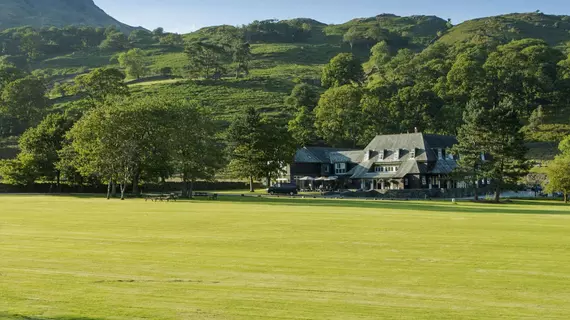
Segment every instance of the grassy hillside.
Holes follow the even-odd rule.
[[[402,37],[408,40],[410,46],[417,48],[424,48],[436,39],[439,31],[445,31],[447,28],[445,20],[435,16],[416,16],[402,17],[390,14],[383,14],[375,17],[354,19],[344,24],[325,26],[324,31],[327,36],[336,36],[340,38],[352,27],[367,27],[378,26]]]
[[[525,38],[536,38],[546,40],[550,45],[557,46],[561,46],[570,41],[570,16],[547,15],[540,13],[523,13],[521,14],[512,14],[478,19],[467,21],[456,26],[449,30],[439,41],[448,44],[453,44],[457,42],[481,41],[485,39],[491,39],[497,42],[502,43]]]
[[[441,202],[393,202],[269,199],[254,200],[226,197],[217,202],[200,201],[169,203],[149,203],[142,200],[112,201],[97,198],[0,196],[2,207],[2,226],[0,270],[0,319],[20,320],[29,319],[237,319],[566,319],[570,311],[570,296],[568,290],[570,228],[568,206],[553,202],[518,202],[500,205]]]

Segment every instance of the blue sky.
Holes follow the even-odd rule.
[[[479,17],[514,12],[527,12],[539,10],[551,14],[563,14],[570,15],[570,1],[554,0],[531,1],[527,0],[431,0],[283,0],[94,0],[97,5],[119,20],[128,24],[153,29],[159,26],[164,27],[167,31],[185,33],[202,27],[222,24],[239,25],[248,23],[254,20],[295,18],[300,17],[308,17],[327,23],[341,23],[357,17],[368,17],[383,13],[392,13],[400,15],[412,15],[416,14],[435,15],[446,19],[450,17],[455,24],[465,20]]]

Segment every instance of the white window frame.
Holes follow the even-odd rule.
[[[335,166],[335,174],[337,175],[342,174],[346,174],[347,172],[347,164],[345,163],[336,163]]]

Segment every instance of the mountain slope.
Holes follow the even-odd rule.
[[[559,46],[563,45],[570,40],[570,16],[548,15],[540,13],[514,13],[505,15],[470,20],[455,26],[446,33],[439,41],[448,44],[453,44],[459,42],[468,42],[473,41],[478,42],[490,40],[500,43],[505,43],[515,40],[527,38],[533,38],[542,39],[554,46]]]
[[[0,0],[0,30],[20,26],[32,26],[36,27],[51,26],[63,27],[69,25],[83,25],[101,27],[115,25],[125,32],[132,30],[133,28],[118,21],[107,14],[95,4],[93,0]]]

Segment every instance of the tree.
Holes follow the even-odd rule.
[[[161,27],[159,27],[155,29],[152,32],[153,36],[157,39],[158,39],[164,35],[164,29]]]
[[[124,83],[125,75],[120,70],[113,68],[99,68],[90,72],[90,73],[78,76],[74,80],[75,84],[72,88],[72,93],[77,94],[84,94],[90,99],[92,103],[100,103],[111,96],[129,96],[129,87]]]
[[[98,175],[104,181],[108,182],[108,198],[110,198],[111,185],[116,180],[120,185],[121,199],[124,200],[127,185],[132,181],[136,187],[144,164],[156,164],[162,167],[167,164],[169,147],[164,141],[169,141],[175,137],[169,133],[173,128],[165,124],[174,122],[175,116],[167,110],[172,106],[173,102],[166,101],[160,98],[126,99],[110,101],[98,108],[89,111],[73,126],[68,135],[73,149],[76,155],[73,164],[83,176]]]
[[[564,202],[567,203],[569,202],[570,186],[570,156],[566,154],[567,155],[561,155],[556,157],[555,160],[549,163],[546,169],[548,179],[545,185],[545,191],[549,193],[562,192],[564,196]]]
[[[20,165],[12,166],[11,170],[24,170],[20,173],[12,173],[12,176],[22,176],[31,177],[30,172],[34,171],[34,176],[51,181],[55,181],[59,190],[61,173],[55,166],[59,159],[59,152],[62,148],[66,132],[73,126],[73,119],[63,114],[49,114],[38,126],[29,129],[20,137],[19,146],[21,152],[18,156],[17,161]]]
[[[485,155],[487,151],[482,142],[485,141],[485,136],[487,135],[486,118],[485,110],[478,105],[476,101],[471,101],[468,105],[463,116],[464,123],[459,129],[457,138],[458,142],[450,151],[458,157],[458,166],[455,170],[455,175],[470,182],[473,188],[476,202],[479,200],[479,181],[486,178],[485,167]]]
[[[174,110],[176,115],[174,122],[169,125],[177,129],[176,138],[172,140],[173,144],[170,148],[172,153],[171,159],[174,170],[181,174],[182,180],[185,184],[183,192],[183,196],[188,198],[192,197],[193,184],[199,179],[210,180],[215,176],[216,171],[220,169],[223,165],[224,158],[223,153],[223,149],[216,137],[217,132],[216,128],[205,111],[192,104],[185,103]]]
[[[364,39],[365,39],[364,32],[358,28],[356,27],[352,27],[344,34],[343,39],[343,41],[349,43],[352,51],[353,49],[355,44],[356,44]]]
[[[307,107],[299,107],[294,119],[290,120],[288,126],[288,130],[298,146],[305,146],[309,145],[313,143],[317,140],[316,134],[315,121],[315,116],[313,112]]]
[[[322,85],[326,88],[337,87],[353,83],[358,84],[362,83],[364,79],[364,72],[362,66],[358,60],[354,55],[346,53],[342,53],[333,58],[328,65],[324,66],[322,77]]]
[[[240,77],[240,72],[244,72],[247,76],[249,73],[249,69],[250,63],[252,59],[251,47],[249,43],[245,43],[239,38],[235,41],[234,41],[231,47],[231,50],[236,72],[236,79]]]
[[[26,77],[26,73],[19,69],[11,65],[4,64],[0,64],[0,93],[6,85],[16,80]]]
[[[293,89],[290,95],[285,100],[286,105],[294,110],[299,111],[302,107],[306,107],[310,112],[317,106],[319,99],[319,94],[312,85],[304,84],[297,84]]]
[[[107,34],[106,39],[100,44],[99,49],[106,51],[121,51],[129,48],[130,45],[127,36],[123,33],[119,31],[114,31]]]
[[[250,192],[254,192],[254,179],[262,178],[265,174],[264,169],[266,159],[264,153],[265,146],[264,144],[265,134],[262,123],[262,119],[258,111],[253,107],[248,107],[235,117],[230,126],[227,133],[228,149],[231,159],[228,167],[237,177],[249,179],[250,188]]]
[[[187,45],[185,50],[189,63],[189,69],[195,73],[202,74],[205,78],[209,78],[211,75],[216,74],[222,71],[225,54],[224,48],[216,44],[204,42],[194,42]]]
[[[496,51],[490,54],[484,66],[488,84],[492,84],[489,89],[490,102],[496,105],[503,100],[508,99],[520,107],[519,113],[527,116],[540,105],[546,106],[554,104],[556,96],[552,94],[555,90],[558,76],[558,64],[563,58],[563,54],[558,50],[549,46],[545,41],[533,39],[523,39],[498,47]]]
[[[174,33],[168,33],[168,34],[161,36],[159,41],[161,45],[166,46],[173,48],[182,48],[184,45],[184,40],[182,36],[182,35]]]
[[[128,38],[129,41],[132,45],[137,46],[150,45],[156,41],[153,38],[153,34],[150,32],[146,30],[138,30],[138,29],[131,32]]]
[[[16,80],[6,85],[3,90],[0,99],[0,110],[9,114],[27,124],[33,124],[41,119],[49,104],[49,102],[45,95],[47,90],[43,81],[29,76],[28,77]]]
[[[529,169],[529,164],[526,158],[526,154],[527,150],[522,132],[522,125],[519,118],[517,109],[512,101],[507,100],[494,107],[489,110],[487,122],[488,124],[488,132],[485,137],[484,144],[491,157],[487,167],[487,175],[492,179],[495,190],[495,201],[499,202],[501,193],[507,186],[514,185],[518,180],[526,175]]]
[[[230,162],[228,168],[237,177],[249,179],[250,187],[250,191],[254,193],[254,180],[270,176],[281,171],[286,163],[292,159],[294,152],[294,147],[288,134],[286,126],[262,117],[254,107],[247,107],[234,118],[227,132],[228,152],[231,156]]]
[[[391,48],[386,41],[381,41],[372,47],[371,52],[371,56],[370,61],[376,68],[381,69],[391,60],[392,56]]]
[[[472,182],[479,181],[482,176],[491,179],[495,194],[495,201],[499,202],[501,192],[506,188],[515,184],[528,173],[529,164],[526,158],[526,149],[522,132],[522,126],[515,106],[512,102],[507,100],[496,106],[488,107],[479,102],[471,102],[465,114],[465,125],[460,128],[458,137],[459,143],[455,148],[455,152],[459,155],[460,168]],[[477,157],[483,157],[480,161]]]
[[[27,186],[31,185],[36,181],[39,176],[38,169],[35,165],[36,163],[33,158],[32,154],[22,154],[15,159],[9,160],[0,160],[0,176],[2,176],[3,182],[10,184]]]
[[[144,53],[141,49],[135,48],[123,53],[119,55],[118,60],[121,67],[126,69],[126,74],[131,77],[138,79],[146,74],[147,70],[144,59]]]
[[[365,117],[360,104],[363,92],[360,88],[349,85],[328,89],[322,96],[315,111],[316,117],[315,125],[318,134],[326,140],[329,144],[336,146],[348,145],[352,147],[356,147],[365,128],[363,121]]]

